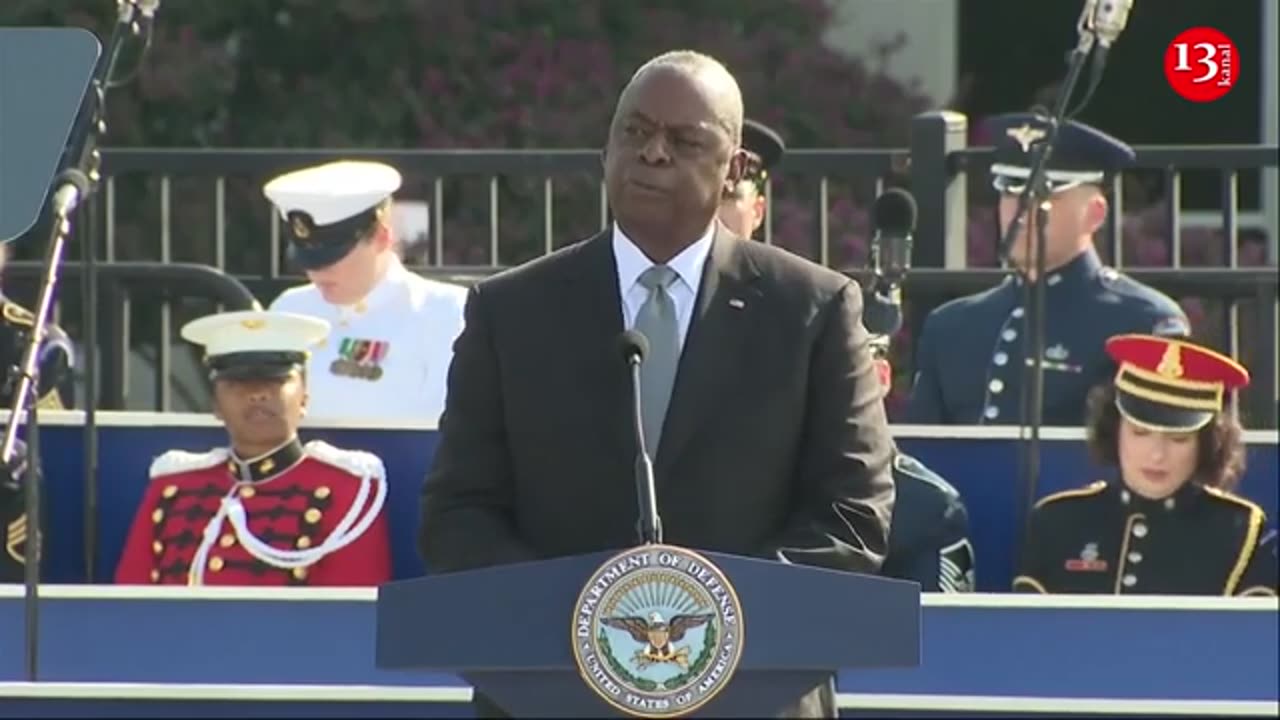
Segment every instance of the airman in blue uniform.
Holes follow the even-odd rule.
[[[1190,335],[1189,321],[1179,305],[1170,298],[1101,263],[1093,245],[1093,235],[1104,223],[1109,210],[1103,188],[1109,174],[1131,163],[1135,154],[1128,145],[1088,126],[1070,120],[1062,125],[1045,174],[1053,195],[1045,231],[1045,328],[1042,424],[1050,426],[1080,426],[1084,419],[1086,394],[1091,387],[1108,383],[1117,369],[1104,350],[1105,339],[1129,332],[1181,337]],[[1023,412],[1023,387],[1028,383],[1029,337],[1026,284],[1034,281],[1034,248],[1029,230],[1015,240],[1010,259],[1017,271],[995,288],[943,304],[927,316],[915,353],[915,375],[906,421],[920,424],[1021,424],[1031,421]],[[1019,195],[1029,176],[1031,150],[1048,136],[1047,122],[1033,114],[1010,114],[995,119],[998,142],[991,174],[1000,198],[1000,228],[1008,227],[1016,211]],[[1034,213],[1029,213],[1025,228],[1034,226]]]
[[[892,470],[896,494],[887,554],[881,570],[884,576],[918,582],[923,592],[973,592],[976,587],[976,565],[973,546],[969,536],[969,522],[967,509],[957,489],[917,459],[899,450],[895,453]],[[896,308],[890,307],[864,314],[871,337],[871,348],[881,383],[887,393],[891,387],[892,369],[888,359],[892,327],[876,327],[874,323],[894,317]],[[887,303],[883,297],[871,292],[865,292],[864,303]]]

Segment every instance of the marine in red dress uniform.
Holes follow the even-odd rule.
[[[253,311],[214,315],[194,321],[182,329],[185,338],[205,345],[214,389],[215,409],[227,428],[232,446],[199,453],[174,450],[157,457],[150,469],[151,480],[136,514],[116,572],[117,584],[372,586],[391,580],[390,540],[384,507],[387,489],[383,463],[371,453],[336,448],[319,440],[303,444],[296,435],[306,403],[304,374],[307,349],[323,338],[329,329],[325,321],[286,313]]]

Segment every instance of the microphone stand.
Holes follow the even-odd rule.
[[[1022,505],[1025,510],[1023,521],[1024,536],[1036,498],[1040,467],[1041,434],[1044,391],[1044,375],[1043,362],[1046,342],[1047,308],[1046,248],[1047,244],[1046,234],[1051,201],[1044,199],[1037,203],[1033,237],[1029,240],[1035,244],[1034,279],[1025,285],[1024,337],[1031,354],[1025,361],[1023,371],[1027,390],[1022,402],[1022,414],[1020,430],[1021,472],[1024,479]],[[1047,184],[1036,192],[1038,197],[1047,198],[1050,193]]]
[[[1045,237],[1042,229],[1046,222],[1038,218],[1037,246],[1034,282],[1026,282],[1024,303],[1026,323],[1030,330],[1028,341],[1032,356],[1027,360],[1030,367],[1029,397],[1025,396],[1023,405],[1025,412],[1020,431],[1020,441],[1030,445],[1022,449],[1021,473],[1026,501],[1023,506],[1023,538],[1035,499],[1039,477],[1040,433],[1043,409],[1043,349],[1045,330],[1044,299]],[[1070,98],[1093,48],[1096,38],[1086,27],[1093,3],[1087,3],[1079,22],[1080,38],[1076,48],[1070,54],[1068,72],[1047,122],[1049,126],[1047,136],[1031,148],[1030,172],[1023,190],[1019,195],[1017,210],[1000,243],[1000,257],[1009,265],[1013,244],[1022,233],[1029,209],[1035,204],[1038,214],[1048,213],[1044,205],[1049,201],[1050,192],[1045,177],[1045,168],[1052,155]],[[1022,435],[1030,425],[1030,440]]]
[[[28,681],[38,680],[40,564],[43,544],[40,499],[41,472],[38,416],[39,374],[38,359],[66,239],[72,224],[71,219],[80,201],[92,194],[99,179],[99,154],[95,137],[105,131],[105,98],[125,37],[139,32],[135,17],[138,11],[134,0],[117,0],[118,17],[105,51],[100,58],[90,83],[87,106],[83,106],[70,135],[69,148],[80,147],[67,154],[75,160],[57,176],[52,194],[52,226],[44,260],[44,275],[35,306],[33,323],[23,352],[9,417],[0,449],[0,463],[12,472],[20,463],[16,457],[17,432],[24,419],[28,424],[26,460],[21,479],[24,491],[24,507],[28,532],[24,548],[24,592],[25,664]],[[85,257],[91,257],[94,250],[91,246]],[[87,398],[90,405],[97,399]]]
[[[639,534],[642,544],[662,544],[663,534],[656,494],[656,484],[651,460],[646,449],[647,443],[644,433],[641,399],[640,357],[633,355],[628,358],[632,385],[634,431],[638,442],[634,470],[640,514],[639,521]]]

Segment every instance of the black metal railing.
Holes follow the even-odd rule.
[[[97,332],[73,339],[83,357],[85,343],[99,339],[96,355],[96,382],[88,381],[87,368],[80,368],[77,397],[84,397],[87,391],[98,396],[98,409],[121,409],[127,407],[131,353],[129,307],[141,300],[148,304],[167,308],[176,302],[194,300],[225,310],[248,310],[258,304],[255,295],[239,280],[210,266],[190,263],[164,263],[141,261],[119,261],[97,264]],[[17,261],[5,265],[7,284],[22,289],[33,286],[44,276],[41,262]],[[174,375],[170,351],[156,354],[154,366],[154,393],[161,398],[172,391]],[[63,297],[74,294],[85,270],[81,262],[63,262],[59,271],[68,287],[63,289]],[[60,305],[62,315],[73,308],[65,300]],[[160,347],[172,346],[167,334],[161,340]]]
[[[184,261],[208,265],[235,277],[266,305],[285,286],[302,280],[290,273],[279,221],[261,194],[261,184],[278,172],[336,158],[378,159],[396,166],[407,178],[399,199],[424,201],[429,211],[427,239],[409,265],[421,273],[467,283],[604,227],[609,219],[598,150],[173,149],[115,148],[104,151],[104,189],[83,206],[74,248],[93,247],[100,261]],[[1116,179],[1109,193],[1113,212],[1097,243],[1108,262],[1176,298],[1199,298],[1211,306],[1202,339],[1250,359],[1257,379],[1248,394],[1253,427],[1276,427],[1276,295],[1274,249],[1264,269],[1242,267],[1241,185],[1260,169],[1277,167],[1277,146],[1139,146],[1136,168]],[[991,148],[968,146],[968,119],[956,113],[932,112],[914,118],[908,147],[880,149],[799,149],[790,151],[765,190],[770,209],[760,240],[779,243],[820,262],[857,275],[870,231],[867,221],[838,215],[842,207],[864,210],[887,184],[909,186],[921,211],[913,259],[916,270],[908,281],[909,327],[917,330],[925,312],[944,300],[996,283],[1002,275],[998,268],[969,268],[972,212],[989,211],[994,200],[985,177]],[[1123,182],[1144,174],[1158,178],[1147,192],[1163,202],[1157,218],[1164,225],[1166,267],[1136,267],[1126,259]],[[1202,241],[1195,252],[1214,256],[1211,263],[1189,261],[1183,217],[1186,172],[1196,174],[1199,204],[1222,208],[1216,247],[1207,252]],[[158,320],[136,306],[122,321],[153,325],[116,336],[156,348],[156,368],[165,367],[172,319],[163,308]],[[141,408],[133,395],[111,391],[103,395],[104,407]],[[1204,174],[1218,174],[1218,188],[1205,202]],[[155,409],[168,410],[168,393],[157,392]],[[787,211],[803,220],[796,230]]]

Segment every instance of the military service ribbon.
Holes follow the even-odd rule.
[[[380,365],[386,357],[389,351],[390,343],[386,341],[350,338],[344,338],[339,345],[339,358],[332,362],[329,369],[334,375],[377,381],[383,376],[383,370]]]

